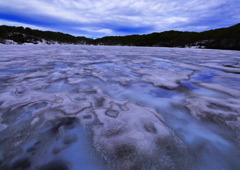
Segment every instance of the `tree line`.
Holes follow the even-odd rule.
[[[196,46],[200,48],[219,49],[223,49],[240,50],[240,23],[230,27],[200,32],[174,31],[174,30],[162,32],[158,33],[156,32],[149,34],[140,35],[114,36],[106,36],[101,38],[93,39],[88,38],[81,36],[74,36],[58,32],[36,30],[29,28],[9,26],[4,25],[0,26],[0,42],[4,43],[4,39],[10,39],[20,44],[27,42],[34,43],[36,44],[45,40],[48,45],[54,42],[70,44],[77,44],[100,45],[116,45],[133,46],[168,47],[189,47]]]
[[[0,38],[1,38],[3,42],[5,39],[9,39],[14,41],[18,43],[19,44],[28,43],[32,43],[36,44],[45,40],[47,44],[51,44],[55,42],[61,43],[72,44],[83,44],[91,39],[81,36],[76,37],[71,35],[59,32],[47,31],[42,31],[29,28],[10,26],[3,25],[1,26],[0,27]]]

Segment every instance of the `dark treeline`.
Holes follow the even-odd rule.
[[[223,28],[201,32],[194,32],[172,31],[174,30],[158,33],[154,33],[142,35],[113,36],[108,36],[96,39],[92,39],[84,37],[76,37],[71,35],[58,32],[33,30],[34,29],[19,27],[7,26],[0,26],[0,36],[2,43],[6,39],[10,39],[20,44],[22,43],[29,42],[37,44],[38,42],[42,42],[44,40],[49,44],[56,42],[60,43],[77,44],[110,45],[138,46],[145,46],[168,47],[189,47],[196,46],[200,48],[219,49],[223,49],[240,50],[240,24],[238,24],[227,28]]]
[[[9,26],[2,25],[1,27],[0,25],[0,37],[2,40],[0,41],[4,41],[5,39],[9,39],[14,41],[20,44],[25,43],[32,43],[36,44],[45,40],[47,44],[51,44],[55,42],[61,43],[74,44],[83,44],[91,40],[91,39],[84,37],[76,37],[71,35],[58,32],[46,31],[35,30],[30,28],[19,27]]]
[[[101,38],[94,40],[93,44],[112,45],[128,45],[141,46],[176,47],[188,47],[195,46],[213,49],[225,49],[240,50],[240,24],[238,24],[230,27],[212,30],[201,32],[200,33],[196,32],[169,31],[158,33],[153,33],[145,35],[140,35],[118,36],[110,36]]]

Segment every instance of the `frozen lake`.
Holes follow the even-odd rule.
[[[10,46],[0,45],[0,169],[9,170],[123,170],[240,170],[240,51],[232,51],[196,49],[134,47],[78,46],[26,46],[14,45]]]

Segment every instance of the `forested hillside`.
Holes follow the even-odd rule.
[[[158,33],[154,33],[142,35],[113,36],[108,36],[100,38],[94,39],[83,37],[78,37],[58,32],[46,31],[35,30],[28,28],[8,26],[0,26],[0,43],[4,43],[6,39],[10,39],[19,44],[28,43],[32,43],[37,44],[44,41],[47,44],[61,43],[70,44],[107,45],[113,45],[136,46],[145,46],[168,47],[195,47],[200,48],[219,49],[223,49],[240,50],[240,24],[238,24],[227,28],[223,28],[201,32],[194,32],[172,31],[174,30]]]
[[[4,26],[0,26],[0,38],[2,39],[1,42],[4,43],[4,40],[7,39],[13,40],[19,44],[28,43],[32,43],[37,44],[44,41],[47,43],[45,44],[52,44],[58,42],[58,43],[75,44],[84,44],[89,41],[92,40],[85,37],[76,37],[71,35],[58,32],[46,31],[35,30],[30,28],[18,27],[10,26],[6,26],[2,25]]]
[[[193,32],[171,31],[167,31],[159,33],[155,33],[144,35],[140,35],[118,36],[112,36],[100,38],[93,41],[94,44],[111,45],[124,45],[145,46],[149,46],[172,47],[189,47],[196,46],[200,48],[221,49],[227,49],[240,50],[240,24],[238,24],[228,28],[224,28],[213,30],[206,31],[198,33],[199,32]]]

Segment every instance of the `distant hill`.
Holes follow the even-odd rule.
[[[221,49],[240,50],[240,23],[235,25],[227,28],[223,28],[201,32],[194,32],[172,31],[174,30],[158,33],[154,33],[142,35],[113,36],[108,36],[96,39],[92,39],[84,37],[78,37],[58,32],[36,30],[28,28],[21,27],[7,26],[4,25],[0,26],[0,43],[6,44],[9,40],[13,40],[11,42],[19,44],[27,43],[40,44],[75,44],[98,45],[113,45],[136,46],[142,46],[165,47],[191,47],[198,48]]]
[[[38,43],[47,44],[57,44],[55,43],[64,44],[84,44],[89,41],[93,39],[91,39],[84,37],[76,37],[71,35],[58,32],[46,31],[35,30],[30,28],[19,27],[9,26],[2,25],[1,27],[0,25],[0,43],[5,43],[7,39],[8,40],[11,40],[19,44],[27,43],[40,44]]]

